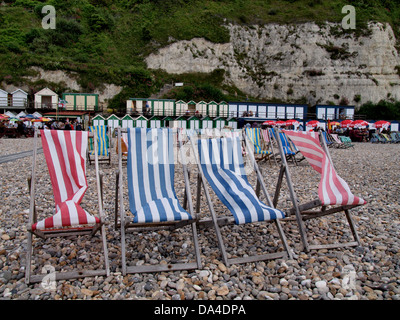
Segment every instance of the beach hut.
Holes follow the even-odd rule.
[[[99,96],[98,94],[90,93],[63,93],[62,98],[62,99],[66,101],[65,105],[65,109],[67,110],[92,111],[99,111]]]
[[[120,126],[120,118],[113,114],[107,118],[107,126],[112,130]]]
[[[5,90],[0,89],[0,107],[7,107],[8,105],[8,92],[4,91]]]
[[[134,124],[135,120],[128,114],[125,115],[125,116],[121,118],[121,127],[124,128],[133,128],[134,126]]]
[[[53,91],[48,88],[45,88],[41,90],[34,94],[34,105],[36,109],[54,109],[56,108],[59,101],[59,96]]]
[[[161,128],[165,125],[163,125],[163,121],[161,117],[157,116],[152,116],[154,117],[150,118],[148,122],[149,122],[149,127],[152,128]]]
[[[27,93],[21,89],[17,89],[11,93],[12,99],[12,107],[23,108],[27,107],[27,103],[28,93]]]
[[[177,118],[176,118],[174,122],[174,127],[181,128],[182,128],[186,129],[188,126],[188,118],[185,116],[181,116]]]
[[[232,117],[230,118],[229,118],[226,120],[227,126],[232,127],[230,128],[237,129],[238,127],[238,122],[236,118]]]
[[[173,127],[174,119],[173,117],[169,116],[165,117],[162,120],[163,126],[166,127],[171,127],[171,128]]]
[[[229,104],[227,102],[223,101],[222,100],[219,104],[219,107],[217,116],[227,118],[229,115]]]
[[[212,101],[207,104],[207,115],[211,117],[216,117],[218,114],[219,108],[219,104],[214,101]]]
[[[213,127],[213,122],[212,118],[211,118],[207,116],[201,119],[202,123],[202,129],[212,129]]]
[[[218,117],[213,119],[213,127],[219,129],[223,129],[227,123],[225,118],[221,117]]]
[[[135,127],[146,128],[148,127],[148,119],[145,117],[141,115],[139,116],[135,119]]]
[[[187,103],[182,100],[180,100],[175,103],[175,114],[176,116],[180,116],[185,114],[188,109],[189,111],[188,103]]]
[[[107,121],[106,120],[102,115],[98,114],[92,118],[92,125],[95,126],[102,126],[106,125]]]
[[[392,133],[394,131],[398,132],[400,128],[399,125],[399,121],[391,121],[390,129]]]
[[[201,120],[200,118],[196,116],[193,116],[188,119],[189,125],[189,129],[200,129],[201,127]]]
[[[208,115],[207,110],[207,103],[203,101],[199,101],[201,102],[196,103],[196,111],[198,111],[198,113],[204,117]]]

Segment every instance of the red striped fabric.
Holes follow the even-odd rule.
[[[285,134],[289,137],[314,169],[321,174],[321,178],[318,189],[319,198],[323,205],[358,205],[365,204],[366,201],[353,195],[348,185],[336,172],[328,156],[320,145],[318,133],[316,132],[299,132],[283,130]]]
[[[93,216],[79,206],[88,186],[86,176],[86,155],[88,143],[88,132],[82,131],[41,130],[41,137],[44,154],[48,168],[54,194],[56,214],[53,216],[42,220],[32,225],[32,230],[42,230],[50,228],[68,227],[72,227],[80,225],[92,224],[100,222],[99,218]]]

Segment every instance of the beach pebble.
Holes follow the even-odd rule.
[[[102,300],[142,299],[165,300],[310,300],[314,299],[363,300],[400,300],[399,244],[400,230],[400,210],[398,182],[400,178],[399,162],[393,160],[399,153],[400,144],[387,144],[355,143],[354,149],[329,149],[338,175],[346,181],[354,194],[367,200],[367,205],[353,208],[351,212],[362,246],[304,252],[296,221],[282,221],[281,225],[293,254],[293,259],[282,258],[252,263],[225,265],[222,260],[213,228],[199,229],[198,233],[203,269],[197,270],[122,275],[120,231],[114,229],[115,172],[117,165],[116,149],[112,149],[112,164],[99,164],[104,180],[103,186],[106,235],[111,271],[110,275],[58,281],[52,289],[45,289],[39,284],[25,284],[27,229],[30,200],[25,174],[17,174],[31,171],[32,158],[28,157],[1,164],[0,190],[2,197],[0,208],[0,299],[47,300]],[[44,241],[34,236],[32,274],[40,274],[48,269],[68,271],[72,267],[82,270],[104,268],[101,237],[97,234],[93,237],[80,237],[54,238]],[[127,235],[127,263],[133,266],[174,263],[194,258],[193,246],[190,227],[185,229],[142,232]],[[222,227],[228,257],[233,258],[279,250],[278,234],[273,224],[258,223]],[[309,244],[327,244],[333,242],[353,241],[345,216],[339,214],[306,221]],[[291,176],[299,202],[303,203],[318,198],[319,176],[303,161],[296,166],[290,166]],[[39,218],[53,213],[54,208],[53,194],[43,154],[38,154],[36,201]],[[95,166],[87,164],[88,188],[82,202],[84,208],[96,214],[97,204]],[[1,138],[0,156],[30,150],[32,146],[32,138],[13,139]],[[267,188],[272,194],[279,174],[279,166],[261,160],[258,164],[264,177]],[[282,188],[277,208],[288,210],[292,206],[288,189]],[[174,175],[178,199],[183,199],[184,189],[182,171],[178,169]],[[196,188],[197,166],[189,165],[191,172],[191,189],[194,205],[196,202]],[[229,214],[216,196],[210,192],[217,214]],[[209,215],[207,204],[203,195],[200,201],[201,217]],[[249,183],[255,185],[255,174],[249,176]],[[125,207],[129,206],[126,198]]]

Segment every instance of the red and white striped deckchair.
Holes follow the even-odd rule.
[[[95,153],[96,175],[98,186],[99,207],[100,215],[96,216],[83,209],[80,204],[88,186],[86,175],[86,162],[89,132],[85,131],[41,130],[40,132],[43,151],[51,181],[55,204],[55,214],[36,222],[35,206],[35,182],[37,131],[35,132],[34,153],[31,188],[31,201],[30,216],[28,228],[30,237],[28,248],[28,254],[26,276],[27,283],[42,281],[43,276],[30,276],[30,271],[32,248],[32,234],[45,239],[56,236],[62,236],[94,234],[100,229],[103,236],[103,245],[106,269],[96,272],[59,272],[54,280],[108,274],[108,263],[104,227],[102,223],[102,205],[100,191],[101,184],[99,180],[97,150],[97,140],[95,136]]]
[[[320,180],[318,188],[318,199],[299,206],[295,193],[286,162],[282,164],[280,176],[278,180],[277,190],[279,191],[283,176],[285,172],[294,208],[290,211],[296,213],[296,217],[299,225],[305,250],[312,249],[331,248],[347,246],[356,246],[360,244],[349,210],[354,207],[366,204],[365,200],[354,195],[351,191],[347,183],[337,174],[332,162],[328,149],[323,138],[318,132],[299,132],[284,130],[284,132],[305,157],[313,169],[320,174]],[[308,245],[305,232],[303,221],[335,213],[344,211],[350,226],[355,241],[342,244],[316,245]],[[279,148],[282,149],[282,145],[279,141]],[[320,208],[320,211],[310,209]],[[275,204],[278,199],[274,199]]]

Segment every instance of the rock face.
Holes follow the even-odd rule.
[[[337,104],[343,99],[354,105],[359,105],[368,101],[376,102],[382,99],[392,98],[400,101],[400,57],[396,47],[396,39],[390,24],[370,23],[367,35],[357,37],[344,31],[340,24],[327,23],[323,25],[312,23],[294,25],[285,25],[271,24],[263,26],[250,26],[227,25],[230,32],[230,43],[216,44],[200,38],[196,38],[189,41],[178,41],[148,56],[145,61],[150,69],[162,69],[174,74],[202,72],[208,73],[219,68],[225,70],[225,81],[235,86],[246,94],[263,99],[278,99],[286,101],[304,100],[311,104],[324,104],[330,102]]]

